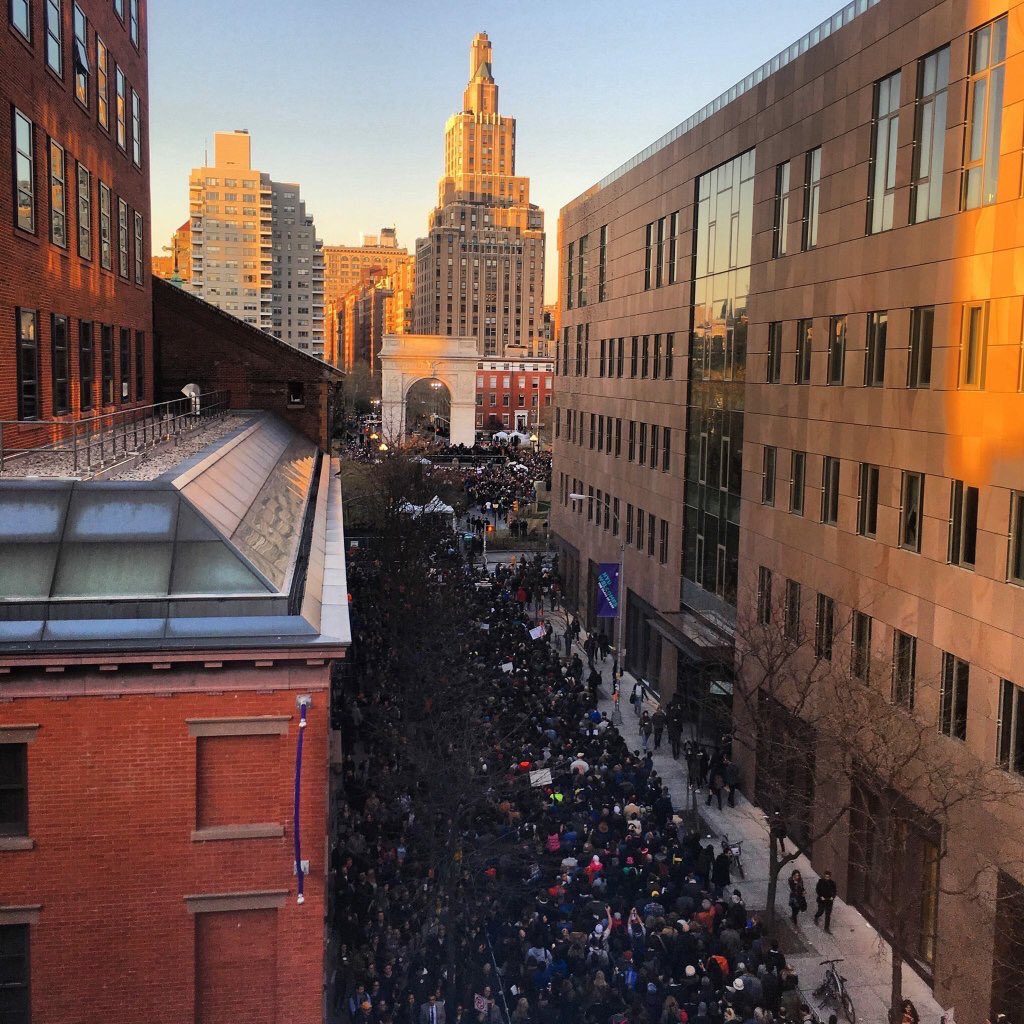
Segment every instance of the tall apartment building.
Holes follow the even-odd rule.
[[[389,334],[407,334],[411,332],[414,279],[414,258],[404,254],[389,272],[377,267],[361,271],[361,280],[346,291],[335,305],[328,306],[336,331],[333,343],[326,347],[336,354],[336,365],[349,372],[356,363],[364,363],[372,376],[379,373],[378,356],[383,336]]]
[[[1020,231],[1024,54],[1024,5],[1018,0],[856,0],[562,209],[552,522],[568,577],[566,591],[594,624],[597,566],[624,560],[627,664],[665,696],[729,678],[736,632],[782,614],[788,641],[812,638],[815,657],[834,663],[924,736],[920,763],[990,771],[1013,792],[1024,769],[1024,416]],[[819,869],[831,868],[843,895],[892,936],[886,899],[895,885],[912,896],[911,922],[900,922],[901,950],[934,985],[937,998],[971,1023],[1024,1009],[1024,874],[1014,853],[1024,818],[1024,796],[956,808],[938,825],[920,791],[903,791],[905,847],[896,864],[870,854],[878,826],[851,783],[847,793],[817,791],[813,766],[829,757],[810,735],[805,783],[808,820],[816,821],[849,795],[854,812],[809,852]],[[741,752],[744,791],[760,793],[762,751]]]
[[[8,421],[3,443],[23,446],[62,436],[71,421],[117,411],[152,399],[152,315],[149,220],[147,5],[139,0],[80,0],[76,3],[12,3],[6,6],[0,50],[4,71],[0,78],[0,141],[9,169],[0,182],[0,421]],[[47,428],[23,425],[49,420]]]
[[[498,114],[498,89],[492,74],[492,45],[486,33],[477,33],[470,48],[470,79],[464,93],[463,110],[449,117],[445,131],[445,171],[439,183],[438,205],[430,215],[427,236],[416,241],[415,333],[477,338],[481,355],[503,355],[508,347],[535,352],[542,329],[545,240],[543,211],[529,201],[529,179],[515,174],[516,118]]]
[[[381,228],[379,235],[363,235],[359,246],[329,245],[323,247],[325,288],[325,301],[337,303],[345,293],[363,280],[364,272],[377,270],[389,273],[410,259],[406,247],[399,247],[395,228]]]
[[[190,226],[192,275],[188,287],[197,296],[311,355],[323,355],[323,256],[312,218],[306,213],[298,185],[271,181],[270,175],[252,167],[249,131],[215,132],[213,166],[194,168],[190,175]]]

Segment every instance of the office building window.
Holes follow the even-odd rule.
[[[121,394],[121,403],[130,401],[131,361],[131,331],[127,328],[121,328],[120,332],[119,359]]]
[[[47,64],[59,77],[63,77],[62,35],[63,28],[62,21],[62,0],[45,0],[45,10],[46,46],[45,52]]]
[[[613,536],[618,536],[620,532],[620,521],[619,517],[620,511],[620,501],[618,497],[612,499],[612,519],[611,528]]]
[[[948,561],[952,564],[971,569],[975,568],[978,525],[978,511],[979,491],[977,487],[968,486],[962,480],[952,480],[951,485],[949,528]]]
[[[662,451],[661,468],[662,472],[668,472],[670,468],[671,450],[671,428],[665,426],[662,431]]]
[[[14,113],[14,124],[15,176],[17,200],[16,226],[21,229],[35,233],[35,167],[34,128],[33,123],[15,108]]]
[[[921,545],[924,481],[924,475],[919,473],[904,471],[902,475],[899,543],[902,548],[920,553]]]
[[[617,352],[617,362],[616,373],[617,377],[621,379],[624,375],[625,338],[621,337],[618,339]]]
[[[76,2],[73,7],[73,22],[74,38],[72,58],[72,64],[74,76],[74,90],[76,99],[87,108],[89,100],[89,69],[87,35],[87,22],[84,12]]]
[[[578,241],[578,256],[577,304],[581,309],[587,305],[588,254],[588,235],[582,235]]]
[[[984,378],[987,350],[987,338],[988,312],[987,303],[976,303],[964,306],[962,318],[960,362],[960,387],[966,389],[980,389],[984,387]]]
[[[967,119],[960,207],[964,210],[995,203],[997,195],[1008,17],[1004,15],[972,33],[970,48]]]
[[[771,322],[768,326],[768,342],[767,355],[766,382],[772,384],[779,384],[781,379],[782,343],[782,322]]]
[[[112,270],[111,235],[111,195],[109,187],[100,181],[99,186],[99,213],[100,235],[100,261],[102,268]]]
[[[790,512],[802,516],[805,509],[806,452],[800,451],[792,451],[791,456],[790,497]]]
[[[678,229],[678,213],[672,213],[669,218],[669,227],[667,269],[667,284],[675,284],[676,278],[677,241]]]
[[[829,342],[827,376],[827,385],[842,385],[844,381],[846,344],[846,316],[834,316],[830,318],[829,331]]]
[[[815,248],[817,244],[820,208],[821,166],[821,146],[809,151],[805,157],[805,176],[803,194],[802,238],[802,249],[806,251]]]
[[[828,661],[832,659],[834,639],[834,627],[835,607],[834,600],[829,596],[818,593],[816,603],[815,638],[815,654],[817,658]]]
[[[575,369],[576,376],[583,376],[586,370],[584,363],[583,325],[577,325],[576,330]]]
[[[647,439],[648,425],[642,421],[639,426],[638,464],[642,466],[646,464],[647,454]]]
[[[826,455],[823,459],[822,472],[821,499],[821,523],[828,525],[837,525],[838,519],[840,474],[840,459]]]
[[[135,283],[142,284],[144,277],[144,234],[143,217],[137,211],[134,215],[134,275]]]
[[[632,504],[627,503],[626,512],[625,544],[631,544],[633,541],[634,525],[634,508]]]
[[[97,80],[97,91],[98,103],[97,114],[98,122],[103,129],[109,130],[109,71],[108,67],[109,57],[107,49],[101,38],[97,36],[96,40]]]
[[[31,927],[27,924],[0,924],[0,1007],[5,1022],[9,1021],[13,1024],[28,1024],[31,1016],[29,937]]]
[[[868,314],[867,321],[867,333],[864,375],[864,384],[868,387],[884,387],[887,326],[887,311],[877,311]]]
[[[114,375],[113,330],[112,326],[104,324],[101,328],[101,399],[104,405],[112,405],[115,400]]]
[[[650,339],[648,335],[642,336],[641,378],[645,379],[649,376],[650,362]]]
[[[785,604],[784,633],[787,639],[794,642],[799,642],[801,635],[800,621],[801,613],[801,587],[799,583],[791,579],[786,579],[784,600]]]
[[[621,418],[615,418],[614,435],[614,454],[617,459],[621,456],[622,436],[622,422]]]
[[[914,709],[916,678],[916,638],[903,632],[894,630],[892,681],[892,702],[908,709]]]
[[[652,513],[648,513],[647,538],[647,552],[648,556],[653,557],[655,553],[655,547],[656,543],[655,530],[656,517]]]
[[[17,350],[18,420],[33,420],[39,418],[39,364],[38,341],[38,311],[20,308],[16,310]]]
[[[669,332],[665,336],[664,376],[665,379],[672,379],[674,370],[674,333]]]
[[[636,378],[638,373],[638,362],[639,340],[638,336],[632,336],[631,340],[630,363],[630,378]]]
[[[118,203],[118,235],[119,257],[119,272],[122,278],[128,279],[129,274],[129,249],[128,226],[128,205],[126,201],[119,198]]]
[[[851,636],[851,672],[855,677],[867,682],[870,677],[872,626],[872,617],[855,610],[852,617]]]
[[[85,259],[92,259],[91,188],[91,176],[89,170],[79,163],[77,169],[78,221],[78,250],[79,256]]]
[[[872,129],[871,158],[869,162],[869,181],[867,231],[871,234],[892,228],[896,179],[896,162],[898,142],[898,116],[900,100],[900,72],[896,72],[875,83]]]
[[[135,331],[135,389],[136,401],[143,401],[145,394],[146,349],[145,344],[145,333],[141,331]]]
[[[945,46],[918,61],[913,166],[911,188],[911,222],[918,223],[939,217],[941,210],[944,150],[947,115],[947,92],[949,80],[949,47]]]
[[[911,315],[911,324],[908,366],[908,388],[928,388],[930,384],[935,308],[931,306],[913,308]]]
[[[776,175],[773,220],[773,259],[787,254],[789,206],[790,174],[790,163],[787,161],[776,166]]]
[[[125,151],[127,146],[126,110],[127,100],[127,84],[123,70],[119,67],[115,67],[116,111],[116,137],[118,146]]]
[[[877,465],[862,463],[860,467],[859,478],[858,511],[858,522],[857,526],[858,534],[868,537],[875,537],[877,533],[877,524],[880,470]]]
[[[656,469],[658,465],[659,455],[659,425],[653,423],[650,428],[650,447],[649,451],[650,463],[650,468]]]
[[[574,272],[575,250],[575,243],[571,242],[567,245],[566,270],[566,309],[573,309],[574,291]]]
[[[652,373],[653,379],[659,379],[661,374],[661,335],[656,333],[653,337],[653,350]]]
[[[141,115],[141,102],[139,94],[133,89],[131,94],[132,100],[132,132],[133,162],[137,167],[141,167],[142,161],[142,138]]]
[[[1024,775],[1024,689],[1003,678],[1000,684],[1000,698],[997,728],[997,764],[1005,770]]]
[[[79,383],[79,408],[82,413],[93,409],[94,348],[93,343],[93,325],[91,321],[79,320],[79,351],[78,355]]]
[[[598,280],[598,301],[604,301],[606,297],[607,263],[607,225],[603,225],[599,231],[599,249]]]
[[[761,498],[762,504],[774,505],[775,499],[777,448],[773,446],[764,446],[762,465],[762,493]]]
[[[643,509],[638,508],[636,514],[636,548],[641,551],[644,547],[645,539],[645,513]]]
[[[758,623],[762,625],[770,624],[772,616],[772,573],[770,569],[764,566],[759,566],[758,575],[757,604],[757,615]]]
[[[589,447],[592,451],[595,447],[596,426],[597,418],[595,414],[591,413],[589,416]]]
[[[811,380],[811,366],[813,335],[813,321],[809,319],[799,319],[797,323],[797,335],[795,359],[795,384],[809,384]]]
[[[66,415],[69,411],[69,358],[68,335],[68,317],[54,313],[51,317],[51,358],[52,380],[52,415],[57,416]]]
[[[631,420],[629,423],[627,449],[627,459],[630,463],[634,461],[636,449],[636,422]]]
[[[27,41],[31,41],[31,25],[30,0],[11,0],[10,9],[10,23]]]
[[[1012,582],[1024,585],[1024,492],[1012,492],[1010,498],[1010,530],[1009,535],[1007,577]]]
[[[66,177],[65,154],[63,147],[51,139],[49,144],[50,160],[50,238],[53,243],[63,248],[67,248],[66,225]]]
[[[948,652],[943,652],[938,731],[948,737],[965,741],[967,732],[968,701],[970,664]]]
[[[668,563],[669,546],[669,523],[665,520],[660,520],[660,527],[659,552],[659,560],[660,564],[664,565]]]

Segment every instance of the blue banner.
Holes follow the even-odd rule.
[[[618,615],[619,607],[619,583],[620,565],[616,563],[603,563],[598,565],[596,617],[601,618],[613,618]]]

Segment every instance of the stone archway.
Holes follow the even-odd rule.
[[[475,440],[475,379],[479,358],[476,338],[405,334],[383,336],[380,354],[382,381],[381,427],[384,439],[390,446],[406,442],[406,406],[408,393],[413,384],[422,379],[435,378],[447,386],[451,399],[450,428],[450,443],[472,446]]]

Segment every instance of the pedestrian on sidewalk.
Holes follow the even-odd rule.
[[[770,837],[773,844],[778,842],[778,854],[783,857],[786,853],[785,841],[787,837],[787,831],[785,821],[779,808],[775,808],[770,821]]]
[[[681,726],[678,719],[675,715],[669,714],[667,721],[667,730],[673,759],[678,760],[681,750]]]
[[[693,743],[688,739],[683,747],[683,754],[686,765],[688,782],[690,788],[695,788],[698,784],[698,762],[697,751]]]
[[[738,769],[734,762],[728,757],[723,757],[723,775],[728,791],[728,805],[735,808],[735,797],[736,789],[739,779],[739,774]]]
[[[788,880],[790,894],[789,899],[789,904],[792,922],[795,928],[797,924],[798,914],[807,910],[807,904],[805,888],[801,873],[798,869],[794,869]]]
[[[620,708],[620,691],[618,683],[613,676],[613,686],[612,695],[613,709],[612,722],[621,722],[622,718]]]
[[[635,716],[640,717],[642,711],[643,695],[641,684],[635,681],[630,698],[630,702],[633,706]]]
[[[698,786],[702,787],[706,784],[708,775],[709,760],[707,752],[702,744],[698,744],[697,757],[697,782]]]
[[[654,734],[654,749],[659,750],[666,722],[666,716],[662,706],[659,705],[652,718]]]
[[[598,641],[600,656],[602,664],[604,663],[610,651],[610,642],[608,636],[603,632],[599,634]]]
[[[716,900],[721,898],[725,890],[731,883],[731,859],[727,849],[723,849],[715,856],[711,872],[711,879]]]
[[[645,709],[642,713],[638,727],[641,738],[642,748],[646,754],[648,750],[650,739],[653,732],[653,724],[649,714]]]
[[[830,933],[830,924],[834,901],[837,895],[837,886],[829,871],[826,871],[818,881],[815,889],[817,904],[814,922],[817,926],[820,918],[824,915],[824,930]]]
[[[718,811],[722,811],[722,793],[725,786],[725,782],[720,770],[716,769],[712,771],[711,778],[708,789],[708,795],[706,805],[710,806],[713,798],[717,798]]]

